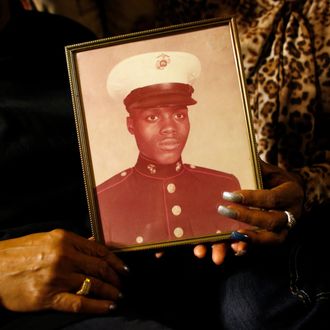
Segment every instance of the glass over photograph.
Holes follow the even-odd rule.
[[[217,19],[130,35],[66,47],[73,99],[92,226],[96,237],[112,249],[125,250],[143,249],[227,239],[231,232],[249,226],[219,213],[219,207],[229,205],[222,197],[224,192],[230,192],[242,189],[256,189],[261,187],[261,182],[245,89],[234,19],[221,20]]]

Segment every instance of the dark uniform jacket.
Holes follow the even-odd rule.
[[[218,214],[217,209],[220,204],[227,204],[222,198],[223,191],[232,191],[240,189],[239,181],[232,175],[214,170],[181,163],[181,160],[172,165],[157,165],[140,156],[135,166],[116,175],[97,187],[97,193],[104,236],[106,243],[118,246],[174,240],[201,236],[234,230],[245,225]]]

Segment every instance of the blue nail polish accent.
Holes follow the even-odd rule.
[[[230,237],[232,240],[241,241],[248,241],[249,237],[247,234],[243,234],[239,232],[235,231],[231,233]]]

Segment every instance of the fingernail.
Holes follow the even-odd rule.
[[[221,204],[218,208],[218,213],[219,213],[224,216],[234,219],[238,219],[237,218],[238,215],[236,211],[230,208],[226,207],[222,205]]]
[[[114,311],[117,307],[117,305],[113,303],[109,305],[109,311]]]
[[[240,250],[236,252],[235,255],[235,256],[239,256],[238,257],[246,255],[247,251],[245,250]]]
[[[130,270],[128,266],[126,265],[123,266],[124,271],[128,272],[126,273],[130,272]]]
[[[240,232],[235,231],[231,233],[230,238],[230,239],[240,241],[248,241],[249,237],[247,234],[240,233]]]
[[[223,192],[223,196],[222,194],[223,199],[231,202],[240,203],[243,201],[243,196],[241,194],[232,192]]]

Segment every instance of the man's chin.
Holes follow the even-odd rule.
[[[183,148],[177,148],[174,150],[164,150],[160,148],[155,149],[151,151],[152,150],[142,150],[142,147],[140,150],[140,154],[146,159],[150,160],[150,162],[155,162],[156,164],[163,165],[169,165],[177,163],[181,158],[181,155]],[[146,151],[148,152],[143,152]]]
[[[181,156],[181,153],[179,156],[176,152],[175,154],[168,152],[161,157],[157,157],[156,162],[161,165],[169,165],[174,164],[180,160]]]

